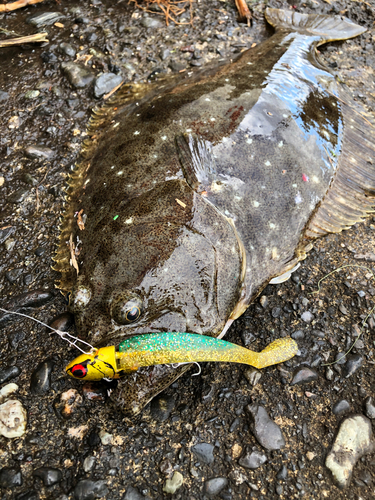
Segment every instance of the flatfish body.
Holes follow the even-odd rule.
[[[118,344],[128,337],[148,333],[183,331],[221,337],[269,282],[285,279],[310,248],[315,238],[350,227],[373,209],[375,192],[374,131],[331,74],[315,59],[315,48],[326,41],[350,38],[366,31],[350,21],[322,15],[310,16],[268,8],[265,15],[277,32],[262,44],[243,53],[233,62],[199,72],[188,77],[180,76],[152,85],[137,85],[124,87],[103,110],[97,110],[89,128],[90,138],[85,145],[81,161],[71,176],[67,207],[61,233],[61,241],[56,257],[56,269],[62,272],[60,288],[71,293],[71,310],[75,313],[78,332],[96,346]],[[143,369],[120,381],[112,399],[126,412],[136,413],[155,395],[177,378],[187,367],[156,366]]]

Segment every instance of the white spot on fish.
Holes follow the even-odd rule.
[[[278,147],[281,148],[283,147],[283,141],[281,141],[278,143]]]
[[[123,171],[120,171],[116,174],[119,176],[121,176],[123,173]]]
[[[135,130],[134,135],[139,135],[140,133],[140,131],[136,131]]]
[[[233,198],[237,201],[243,200],[242,199],[242,197],[238,196],[236,196]]]
[[[286,114],[281,115],[284,117],[282,118],[288,118],[288,115]]]
[[[276,227],[276,225],[274,223],[270,222],[269,225],[271,229],[275,229]]]
[[[205,98],[205,101],[211,101],[210,98]]]
[[[229,82],[229,79],[225,79],[226,82]]]
[[[246,63],[249,65],[250,65],[254,64],[251,62]]]
[[[133,217],[131,217],[125,220],[125,224],[132,224],[133,222]]]
[[[271,166],[271,164],[268,160],[265,162],[265,166]]]
[[[300,204],[302,202],[302,198],[300,193],[299,191],[295,197],[295,202],[296,204]]]
[[[211,119],[210,117],[210,121],[213,121],[211,122],[216,121],[216,119],[212,117]]]
[[[258,201],[254,201],[253,204],[255,208],[259,207],[260,203]]]
[[[116,166],[111,166],[111,169],[114,169],[115,167]]]
[[[113,125],[113,129],[119,126],[119,124],[121,123],[117,122]]]
[[[165,141],[167,138],[167,136],[162,136],[161,139]]]
[[[245,141],[249,144],[252,144],[253,140],[252,139],[248,139]]]
[[[272,260],[277,261],[280,259],[280,255],[279,255],[277,247],[274,247],[272,250]]]
[[[192,132],[192,129],[186,129],[186,132]]]
[[[317,183],[319,183],[320,182],[318,177],[314,175],[312,178],[312,182]]]
[[[293,188],[297,188],[298,187],[297,184],[293,184],[292,186]]]
[[[154,158],[158,158],[158,155],[154,155],[153,154]]]

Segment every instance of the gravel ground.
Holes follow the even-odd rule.
[[[370,499],[375,497],[375,482],[370,419],[375,418],[374,389],[374,315],[369,316],[364,332],[349,355],[331,367],[323,364],[341,357],[360,333],[362,322],[373,306],[375,294],[374,265],[375,217],[346,232],[319,240],[293,278],[282,285],[269,286],[231,329],[226,339],[261,350],[271,335],[291,334],[299,342],[300,355],[285,364],[258,372],[243,366],[203,364],[201,376],[185,375],[152,402],[134,423],[124,419],[107,401],[108,385],[83,385],[64,376],[63,367],[77,354],[66,343],[34,322],[5,315],[0,318],[0,383],[3,388],[14,382],[19,388],[9,399],[20,401],[27,413],[27,431],[20,437],[0,437],[0,477],[1,499],[88,499],[100,498],[132,500],[165,498],[188,499],[220,498],[224,500],[245,498]],[[53,288],[58,275],[50,269],[57,240],[59,217],[63,208],[64,182],[85,137],[85,127],[91,111],[119,81],[154,79],[156,73],[190,70],[214,60],[224,59],[272,35],[263,18],[264,3],[253,3],[254,22],[251,28],[237,23],[234,3],[214,0],[193,4],[193,25],[165,25],[162,15],[147,14],[123,1],[48,1],[1,17],[1,28],[24,35],[46,30],[50,43],[0,49],[0,155],[0,249],[0,306],[24,312],[48,324],[66,310],[63,296]],[[374,2],[309,0],[296,6],[300,12],[342,13],[370,30],[354,40],[322,46],[320,57],[349,87],[349,92],[373,114],[375,107]],[[347,459],[356,462],[350,486],[339,490],[324,462],[335,441],[340,444],[339,428],[342,423],[358,427],[356,456]],[[320,292],[316,294],[319,279],[342,265],[364,266],[344,268],[322,283]],[[67,315],[58,317],[58,327],[70,325]],[[271,6],[289,8],[286,2],[271,1]],[[73,72],[71,62],[80,61],[81,70]],[[177,19],[189,22],[188,11]]]

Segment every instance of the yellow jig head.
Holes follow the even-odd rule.
[[[66,373],[74,378],[92,381],[98,381],[104,379],[109,379],[118,378],[119,376],[116,363],[116,355],[115,346],[109,346],[100,349],[96,349],[89,353],[80,355],[67,365],[66,369]]]

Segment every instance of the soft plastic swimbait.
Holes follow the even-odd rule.
[[[211,337],[197,334],[172,332],[134,336],[122,342],[117,352],[115,346],[110,346],[97,349],[90,353],[80,355],[66,367],[67,374],[77,379],[96,381],[106,378],[119,378],[126,374],[137,370],[141,367],[166,364],[204,362],[209,361],[241,363],[261,368],[286,361],[293,357],[298,352],[298,345],[292,338],[288,337],[275,340],[259,353],[229,342]]]

